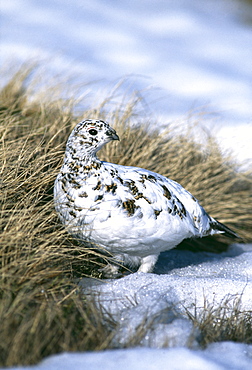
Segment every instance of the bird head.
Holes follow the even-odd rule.
[[[107,143],[113,140],[119,140],[119,136],[117,135],[115,130],[109,126],[109,124],[104,121],[100,120],[94,120],[90,119],[82,121],[76,125],[69,137],[67,144],[67,148],[79,156],[90,156],[94,155]]]

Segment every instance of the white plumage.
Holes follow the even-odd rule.
[[[64,163],[56,179],[54,188],[55,208],[62,222],[66,226],[68,231],[79,239],[88,241],[113,254],[115,261],[131,265],[140,265],[138,271],[151,273],[160,252],[173,248],[186,238],[204,236],[222,232],[229,236],[238,237],[234,232],[208,215],[204,209],[195,198],[178,183],[154,172],[139,168],[119,165],[100,161],[95,154],[105,144],[112,140],[119,140],[118,134],[105,122],[100,120],[86,120],[79,123],[72,132],[67,142]],[[108,275],[116,275],[118,270],[118,264],[108,266],[106,271]]]

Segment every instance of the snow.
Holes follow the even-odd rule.
[[[89,89],[95,99],[108,86],[115,84],[121,77],[128,76],[127,91],[138,89],[143,91],[146,113],[158,119],[164,127],[173,120],[184,122],[190,117],[204,114],[205,124],[216,134],[223,149],[233,148],[238,160],[251,159],[252,125],[252,25],[245,22],[246,16],[252,15],[252,8],[243,3],[230,0],[166,0],[115,1],[47,0],[39,2],[28,0],[7,0],[0,3],[1,19],[0,60],[2,64],[16,60],[20,62],[39,57],[48,63],[47,73],[74,75],[80,85],[85,82],[96,81]],[[199,315],[203,307],[214,309],[225,303],[228,312],[238,303],[241,310],[252,310],[252,245],[232,245],[227,252],[218,255],[204,252],[196,253],[175,249],[162,254],[152,274],[135,273],[118,280],[99,281],[85,278],[80,283],[80,289],[95,296],[100,305],[119,325],[113,343],[120,348],[134,336],[139,325],[145,320],[147,329],[138,348],[110,350],[92,353],[65,353],[49,357],[37,365],[29,368],[38,370],[75,369],[151,369],[187,370],[252,369],[252,345],[230,342],[213,343],[203,350],[198,345],[198,332],[188,318],[187,313],[195,314],[195,306]],[[24,370],[29,367],[17,367]]]
[[[155,370],[159,369],[180,370],[251,370],[252,346],[243,344],[228,342],[224,342],[220,344],[211,344],[208,348],[203,351],[194,351],[181,347],[169,349],[153,349],[141,348],[121,350],[109,350],[101,352],[81,354],[79,353],[66,353],[49,357],[37,366],[12,368],[12,370],[34,369],[35,370],[63,370],[76,369],[81,370],[87,369],[98,370],[102,369],[107,370],[126,370],[130,369],[135,370]]]
[[[232,148],[239,160],[252,158],[250,147],[252,136],[252,46],[252,27],[246,20],[252,13],[252,8],[234,0],[180,0],[154,1],[146,0],[130,1],[94,0],[90,3],[79,0],[59,0],[36,2],[29,0],[9,0],[1,3],[1,22],[0,59],[1,63],[14,60],[22,61],[35,58],[47,60],[49,65],[47,72],[75,75],[78,83],[97,81],[93,89],[94,100],[98,89],[115,83],[121,78],[127,75],[132,84],[132,89],[147,90],[152,88],[152,94],[144,94],[147,109],[165,125],[174,120],[187,116],[189,112],[197,114],[202,111],[205,113],[205,123],[211,130],[215,127],[222,149]],[[105,90],[100,90],[104,98]]]
[[[187,313],[195,314],[195,307],[197,307],[197,315],[201,313],[203,308],[216,309],[221,305],[226,307],[226,311],[228,315],[239,301],[239,310],[251,311],[252,305],[252,245],[234,245],[226,252],[218,255],[204,252],[193,253],[189,251],[173,250],[162,253],[153,274],[135,273],[120,279],[103,281],[84,279],[79,283],[86,294],[96,295],[100,307],[120,325],[113,342],[117,346],[124,346],[133,338],[140,324],[146,321],[145,326],[149,328],[141,344],[148,347],[179,346],[184,346],[194,341],[197,347],[197,334],[188,318]]]
[[[242,343],[226,342],[212,343],[205,349],[201,349],[198,342],[199,332],[188,317],[188,312],[194,315],[196,310],[199,318],[203,307],[212,310],[217,309],[220,305],[225,306],[225,312],[228,316],[235,306],[241,310],[252,310],[252,244],[242,245],[233,244],[227,251],[217,255],[212,253],[175,250],[164,252],[160,257],[153,274],[135,273],[116,280],[109,280],[101,281],[87,278],[80,281],[80,289],[96,298],[100,308],[119,325],[112,343],[119,349],[99,352],[73,353],[65,353],[51,356],[35,366],[12,368],[16,369],[53,370],[60,369],[64,370],[89,368],[93,370],[134,369],[139,370],[143,369],[196,370],[240,370],[251,369],[252,361],[252,346]],[[146,330],[141,341],[136,348],[121,349],[130,340],[134,341],[139,325],[144,323]]]

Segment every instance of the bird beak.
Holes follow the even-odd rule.
[[[111,129],[106,132],[106,133],[108,137],[112,140],[120,140],[118,135],[117,135],[115,130]]]

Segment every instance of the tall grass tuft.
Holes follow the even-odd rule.
[[[105,321],[97,308],[78,293],[72,279],[74,266],[82,266],[81,274],[90,274],[90,268],[93,252],[79,246],[71,239],[60,225],[54,211],[53,200],[53,184],[62,159],[65,139],[70,134],[73,118],[67,101],[58,100],[41,103],[39,99],[31,103],[24,84],[30,73],[29,69],[19,70],[0,93],[1,134],[0,159],[1,176],[0,183],[1,187],[0,198],[1,209],[0,226],[1,231],[0,246],[0,273],[0,320],[1,324],[0,335],[0,364],[7,366],[18,364],[29,364],[37,362],[46,355],[66,350],[73,351],[101,349],[109,345],[111,324]]]
[[[200,334],[198,340],[201,346],[204,348],[209,344],[214,342],[229,341],[240,342],[250,344],[252,343],[252,311],[245,311],[241,309],[242,295],[233,296],[228,294],[217,307],[212,302],[208,302],[205,298],[204,307],[200,309],[196,308],[194,314],[188,313],[188,317],[194,323],[194,327],[198,329]]]
[[[117,131],[121,138],[120,144],[106,146],[100,155],[101,159],[107,160],[122,164],[144,167],[168,176],[181,183],[198,198],[209,213],[235,230],[246,241],[252,241],[252,209],[252,179],[250,174],[236,170],[235,165],[224,157],[214,139],[209,137],[205,146],[198,143],[189,134],[176,134],[169,126],[166,132],[159,133],[157,122],[140,116],[137,109],[139,102],[137,98],[130,99],[125,103],[118,103],[112,112],[106,109],[112,98],[106,98],[97,106],[91,107],[78,116],[74,112],[74,99],[62,99],[61,88],[49,87],[42,92],[30,87],[35,85],[32,77],[33,67],[26,66],[17,71],[0,91],[0,184],[1,188],[0,197],[1,211],[0,224],[1,235],[0,242],[0,293],[1,297],[0,308],[0,364],[6,366],[35,363],[46,355],[63,351],[81,351],[108,348],[113,334],[114,323],[104,318],[99,309],[87,299],[79,294],[74,282],[76,277],[94,275],[103,262],[97,252],[87,245],[82,245],[71,238],[60,224],[55,212],[53,202],[53,184],[62,162],[66,140],[72,129],[81,118],[105,118]],[[211,239],[208,247],[205,241],[190,241],[182,246],[194,249],[221,250],[227,245],[221,238]],[[141,123],[132,125],[136,121]]]

